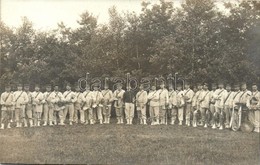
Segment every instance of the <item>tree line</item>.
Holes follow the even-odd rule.
[[[40,31],[35,29],[32,22],[25,17],[22,20],[22,26],[13,29],[0,22],[0,28],[1,41],[0,82],[2,87],[7,83],[37,83],[41,84],[52,83],[64,84],[64,82],[75,82],[80,78],[85,76],[87,72],[94,76],[124,76],[129,72],[137,78],[158,75],[164,76],[178,72],[179,76],[194,83],[199,82],[213,82],[221,79],[226,81],[235,82],[245,81],[250,82],[259,81],[260,71],[260,3],[256,1],[242,1],[237,3],[225,2],[225,12],[218,9],[216,3],[212,0],[187,0],[183,2],[180,8],[175,7],[173,2],[161,0],[159,4],[151,4],[147,2],[142,2],[141,13],[129,12],[120,13],[113,5],[108,11],[110,17],[107,24],[97,24],[98,18],[87,11],[81,14],[78,21],[79,27],[75,29],[65,26],[63,22],[58,23],[57,28],[47,31]]]

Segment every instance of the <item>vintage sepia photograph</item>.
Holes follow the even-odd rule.
[[[260,165],[260,0],[0,0],[0,164],[73,164],[164,165]]]

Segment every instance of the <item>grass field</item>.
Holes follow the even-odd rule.
[[[82,125],[28,128],[17,128],[0,130],[0,162],[5,163],[42,163],[97,164],[192,164],[236,164],[255,165],[260,163],[260,153],[259,134],[255,133],[232,132],[228,130],[223,131],[201,128],[195,128],[180,126],[166,126],[162,125],[158,126],[124,125],[116,125],[113,119],[113,124],[107,125]]]

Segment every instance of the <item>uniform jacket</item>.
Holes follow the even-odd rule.
[[[223,89],[217,89],[215,95],[214,94],[215,103],[215,107],[222,108],[224,107],[224,100],[226,95],[226,91],[223,87]]]
[[[159,91],[155,90],[156,91],[150,91],[148,95],[148,98],[149,104],[152,108],[153,107],[159,106]]]
[[[176,90],[176,95],[177,93],[176,98],[176,104],[178,108],[180,108],[184,106],[185,102],[184,96],[184,92],[182,91],[180,91]]]
[[[147,103],[148,99],[148,95],[146,91],[144,90],[140,91],[136,94],[136,106],[138,107],[142,107]]]
[[[92,96],[93,101],[93,105],[91,106],[94,106],[95,109],[95,106],[101,106],[101,103],[103,99],[103,94],[99,91],[92,91],[92,94],[93,98]]]
[[[115,107],[119,108],[123,106],[123,95],[125,91],[121,89],[119,92],[119,90],[115,90],[114,93],[114,101],[115,99],[114,107]]]
[[[198,104],[198,99],[202,93],[203,90],[198,90],[200,91],[197,91],[194,95],[192,99],[192,106],[195,107],[200,104]]]
[[[80,110],[81,108],[82,103],[83,99],[82,97],[84,97],[81,95],[84,95],[80,92],[74,92],[75,96],[74,108],[77,110]]]
[[[177,95],[176,91],[172,90],[173,91],[169,91],[169,109],[171,109],[176,106],[177,106]]]
[[[74,92],[70,90],[71,91],[65,91],[63,94],[64,100],[65,102],[70,104],[75,102],[76,100],[75,93]]]
[[[12,92],[5,92],[1,94],[0,103],[2,106],[1,110],[2,109],[3,110],[7,110],[7,107],[12,107],[13,103],[13,101],[14,97]]]
[[[38,91],[39,92],[35,91],[33,92],[32,93],[32,103],[33,107],[36,111],[37,112],[42,112],[43,105],[44,101],[44,96],[42,92]]]
[[[21,106],[27,104],[29,100],[27,93],[23,91],[16,91],[13,93],[14,99],[14,104],[16,108],[21,108]]]
[[[232,107],[233,103],[233,99],[235,92],[231,91],[225,93],[227,94],[224,96],[224,106],[227,106]]]
[[[260,92],[259,91],[255,91],[254,93],[253,91],[250,99],[250,109],[252,109],[256,110],[256,109],[260,110]]]
[[[200,105],[201,108],[207,108],[208,110],[209,106],[211,97],[211,92],[208,90],[203,90],[201,93],[201,94],[198,99],[198,101]]]
[[[252,94],[251,91],[247,90],[243,91],[241,91],[240,98],[239,99],[239,103],[245,104],[246,106],[246,107],[250,108],[250,99]]]
[[[87,90],[89,91],[84,91],[82,94],[82,102],[83,110],[86,110],[91,108],[92,106],[93,98],[92,91]]]
[[[183,91],[184,95],[185,103],[191,103],[192,101],[193,96],[194,94],[193,90],[189,89],[186,89]]]
[[[111,104],[113,100],[113,94],[111,90],[107,89],[108,90],[102,90],[101,92],[103,96],[103,105],[106,106],[111,106]]]
[[[169,95],[168,90],[164,88],[165,89],[160,89],[158,90],[159,94],[159,105],[161,106],[165,106],[169,104]]]

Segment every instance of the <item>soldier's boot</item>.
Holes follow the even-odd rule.
[[[37,126],[40,126],[40,121],[37,121]]]
[[[153,124],[155,125],[159,125],[160,123],[159,124],[159,119],[156,119],[155,123]]]
[[[214,121],[212,128],[212,129],[216,129],[217,128],[215,123]]]
[[[197,127],[197,122],[196,119],[193,123],[193,127]]]
[[[179,125],[182,125],[182,122],[184,121],[180,120],[179,123]]]
[[[124,123],[123,118],[124,117],[121,117],[120,122],[120,124],[123,124]]]
[[[57,121],[54,121],[54,125],[57,125]]]
[[[117,117],[117,124],[120,124],[120,119],[121,118]]]
[[[4,124],[2,122],[1,127],[0,129],[4,129]]]
[[[134,119],[130,118],[129,120],[129,124],[132,125],[132,120]]]
[[[28,127],[27,122],[27,120],[25,119],[23,119],[24,127]]]
[[[20,126],[19,122],[17,122],[16,125],[17,128],[21,127]]]
[[[171,120],[171,125],[174,125],[175,121],[172,117]]]
[[[95,124],[94,123],[93,119],[91,119],[90,122],[91,125]]]
[[[100,120],[100,124],[103,124],[103,120],[101,118]]]
[[[205,122],[204,128],[207,128],[208,126],[207,122],[206,124]]]
[[[143,119],[144,125],[147,125],[146,119]]]
[[[220,124],[219,130],[223,130],[224,126],[223,128],[223,124]]]
[[[104,117],[104,122],[102,123],[107,124],[107,117]]]
[[[30,128],[31,127],[35,126],[33,124],[33,123],[32,119],[29,119]]]
[[[143,124],[143,121],[140,117],[140,124]]]
[[[258,127],[257,126],[254,130],[254,132],[260,133],[258,132],[260,132],[260,128]]]
[[[71,122],[70,120],[69,125],[73,125],[72,120]]]
[[[60,120],[59,126],[60,125],[65,125],[63,120]]]
[[[7,128],[11,128],[10,123],[8,123]]]
[[[111,123],[110,122],[110,117],[108,117],[107,120],[107,124]]]
[[[53,122],[51,121],[49,121],[49,125],[52,126],[53,126]]]
[[[47,126],[47,121],[44,121],[44,122],[43,126]]]

